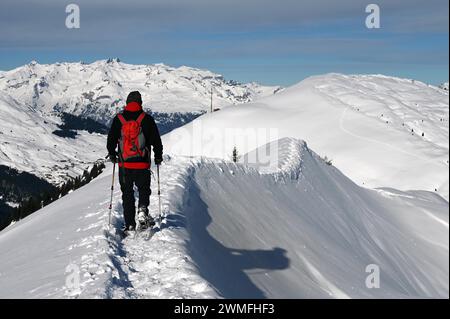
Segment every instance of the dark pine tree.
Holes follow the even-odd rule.
[[[239,159],[239,156],[236,146],[233,149],[232,155],[232,159],[234,163],[237,163]]]

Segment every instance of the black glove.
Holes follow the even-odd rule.
[[[163,159],[161,158],[155,158],[154,161],[156,165],[160,165],[162,163]]]
[[[110,152],[109,157],[112,163],[118,163],[118,156],[117,152],[113,152],[115,153],[111,153]]]

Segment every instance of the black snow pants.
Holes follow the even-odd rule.
[[[126,226],[136,226],[135,217],[135,207],[134,184],[137,187],[139,195],[138,207],[144,207],[148,208],[151,194],[150,181],[151,174],[149,169],[133,169],[119,168],[119,179],[122,193],[123,209],[124,217]]]

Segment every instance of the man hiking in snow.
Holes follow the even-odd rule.
[[[114,117],[108,136],[107,147],[109,156],[112,162],[119,164],[119,179],[122,193],[124,220],[125,218],[124,232],[132,231],[136,229],[135,212],[135,208],[134,185],[136,185],[139,193],[138,210],[138,219],[141,229],[153,224],[154,222],[148,211],[149,202],[151,193],[150,184],[151,175],[150,168],[150,153],[151,147],[153,147],[154,159],[154,163],[159,166],[162,162],[162,158],[163,148],[159,132],[153,117],[143,111],[141,94],[136,90],[128,95],[125,108],[123,112]]]

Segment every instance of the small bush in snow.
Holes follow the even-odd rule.
[[[330,159],[326,156],[321,159],[328,165],[330,166],[334,165],[332,163],[332,159]]]
[[[234,163],[237,163],[239,160],[240,156],[237,150],[236,145],[233,149],[232,155],[232,159]]]

